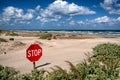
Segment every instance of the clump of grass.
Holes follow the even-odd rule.
[[[19,36],[16,32],[12,31],[8,31],[6,34],[7,36],[11,35],[9,36]]]
[[[8,42],[8,41],[2,38],[0,38],[0,42]]]
[[[56,34],[56,36],[62,36],[60,34]]]
[[[2,31],[4,30],[0,30],[0,33],[4,32]]]
[[[53,39],[57,39],[57,37],[55,36],[53,36]]]
[[[4,34],[5,33],[7,32],[3,30],[0,30],[0,35]]]
[[[118,77],[119,72],[120,70],[119,71],[120,67],[120,45],[115,44],[111,43],[103,43],[105,44],[100,44],[93,48],[93,52],[94,56],[93,54],[93,59],[97,60],[102,63],[105,67],[106,68],[107,68],[106,72],[108,73],[110,77]]]
[[[50,33],[43,33],[40,37],[40,39],[46,39],[51,40],[52,36],[52,34]]]
[[[13,68],[11,67],[3,67],[1,64],[0,66],[0,80],[18,80],[18,77],[19,71],[17,71]]]
[[[67,72],[67,71],[56,65],[55,67],[62,73],[64,78],[66,79],[64,80],[72,80]]]

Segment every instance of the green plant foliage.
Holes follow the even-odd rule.
[[[4,33],[3,32],[3,30],[0,30],[0,34]]]
[[[98,60],[105,62],[106,60],[106,62],[111,60],[112,59],[113,60],[120,59],[120,45],[108,43],[103,43],[105,44],[101,44],[97,45],[94,49],[93,47],[93,53],[95,58]]]
[[[107,80],[109,78],[106,74],[102,69],[104,69],[103,66],[99,66],[97,62],[92,63],[88,64],[85,62],[84,63],[78,64],[76,65],[78,66],[76,66],[78,70],[81,74],[82,78],[82,80]]]
[[[38,70],[37,69],[32,71],[31,73],[27,74],[18,74],[18,72],[13,69],[15,68],[5,67],[4,67],[0,65],[0,80],[118,80],[120,79],[119,77],[120,63],[119,65],[120,57],[120,45],[108,43],[103,44],[98,45],[94,48],[93,49],[93,55],[91,58],[89,55],[89,61],[85,61],[82,63],[75,65],[74,66],[71,62],[67,61],[65,62],[70,66],[70,70],[69,71],[65,70],[58,66],[55,66],[55,70],[54,68],[50,68],[54,71],[50,72],[49,72],[42,69]],[[46,75],[45,73],[46,72]]]
[[[0,35],[6,33],[8,31],[4,30],[0,30]]]
[[[0,80],[17,80],[18,79],[18,75],[16,74],[20,73],[13,68],[9,67],[4,67],[0,65]]]
[[[21,79],[24,80],[44,80],[44,72],[46,72],[42,69],[40,70],[34,70],[30,73],[29,74],[25,74],[21,75]]]
[[[71,75],[72,77],[70,78],[77,80],[82,80],[82,79],[81,75],[79,71],[71,62],[67,61],[65,61],[69,64],[71,72],[69,72],[73,74]]]
[[[40,70],[36,70],[32,71],[32,74],[33,80],[43,80],[45,78],[43,76],[45,71],[42,69]]]
[[[103,66],[104,65],[106,69],[106,73],[110,76],[111,76],[111,79],[114,75],[114,77],[118,77],[119,73],[120,63],[120,45],[109,43],[103,43],[105,44],[101,44],[97,45],[94,49],[93,47],[93,52],[94,56],[93,54],[93,59],[98,60],[100,63],[101,61]]]
[[[30,72],[29,74],[24,74],[20,75],[20,80],[32,80],[32,79]]]
[[[9,31],[5,34],[8,36],[20,36],[15,32],[13,31]]]
[[[67,80],[65,77],[64,73],[59,70],[54,70],[54,71],[47,75],[45,80]]]
[[[51,40],[52,34],[50,33],[43,33],[40,37],[40,39],[46,39]]]
[[[0,38],[0,42],[8,42],[8,41],[2,38]]]

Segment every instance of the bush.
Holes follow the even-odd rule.
[[[5,34],[8,36],[8,35],[13,36],[19,36],[16,32],[12,31],[9,31]]]
[[[94,61],[89,64],[85,63],[77,64],[77,66],[76,67],[80,74],[82,78],[82,80],[109,80],[110,79],[111,80],[112,79],[106,72],[107,69],[103,68],[105,67],[100,65],[99,64],[96,60],[96,62]]]
[[[94,56],[97,59],[101,61],[105,62],[105,61],[109,61],[110,59],[113,59],[113,60],[120,59],[120,45],[117,45],[118,44],[104,43],[104,44],[100,44],[96,46],[95,48],[93,48],[93,54],[94,54]],[[109,59],[110,58],[110,59]]]
[[[93,54],[93,59],[97,60],[103,64],[101,65],[104,65],[107,71],[106,71],[110,77],[111,76],[118,77],[119,73],[120,63],[120,45],[109,43],[103,43],[105,44],[101,44],[97,45],[94,49],[93,47],[93,52],[94,56]]]
[[[40,37],[40,39],[46,39],[51,40],[52,34],[50,33],[43,33]]]
[[[86,61],[82,63],[76,65],[76,66],[71,63],[72,62],[66,61],[70,67],[70,69],[69,71],[65,70],[58,66],[54,66],[58,69],[50,68],[54,71],[53,72],[49,72],[42,69],[40,70],[35,70],[28,74],[23,74],[19,76],[17,76],[18,74],[19,73],[12,68],[6,67],[4,67],[0,65],[0,80],[117,80],[119,77],[119,72],[120,68],[119,70],[120,65],[119,63],[120,59],[119,54],[120,56],[120,45],[108,43],[104,43],[106,44],[100,44],[93,48],[93,56],[91,57],[89,57],[89,61],[87,63]],[[46,71],[49,74],[45,74]]]
[[[4,33],[3,32],[3,30],[0,30],[0,34]]]
[[[104,44],[97,45],[94,49],[93,47],[93,55],[94,53],[93,58],[97,60],[98,60],[104,64],[110,67],[112,67],[116,68],[120,66],[120,45],[108,43],[104,43]]]
[[[54,71],[47,75],[45,79],[46,80],[68,80],[64,77],[66,76],[59,70],[54,70]]]
[[[0,38],[0,42],[8,42],[8,41],[2,38]]]
[[[17,80],[18,79],[18,75],[16,74],[20,73],[14,69],[15,68],[9,67],[3,67],[1,64],[0,66],[0,80]]]
[[[21,80],[44,80],[44,72],[46,72],[42,69],[40,70],[34,70],[30,73],[29,74],[25,74],[21,75]]]

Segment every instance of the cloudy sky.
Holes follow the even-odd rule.
[[[105,29],[112,30],[120,30],[120,0],[0,0],[0,29],[41,29],[78,29],[76,30],[88,29],[107,30]]]

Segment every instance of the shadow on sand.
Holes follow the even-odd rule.
[[[46,63],[35,67],[37,70],[37,68],[46,66],[52,64],[50,63]]]

